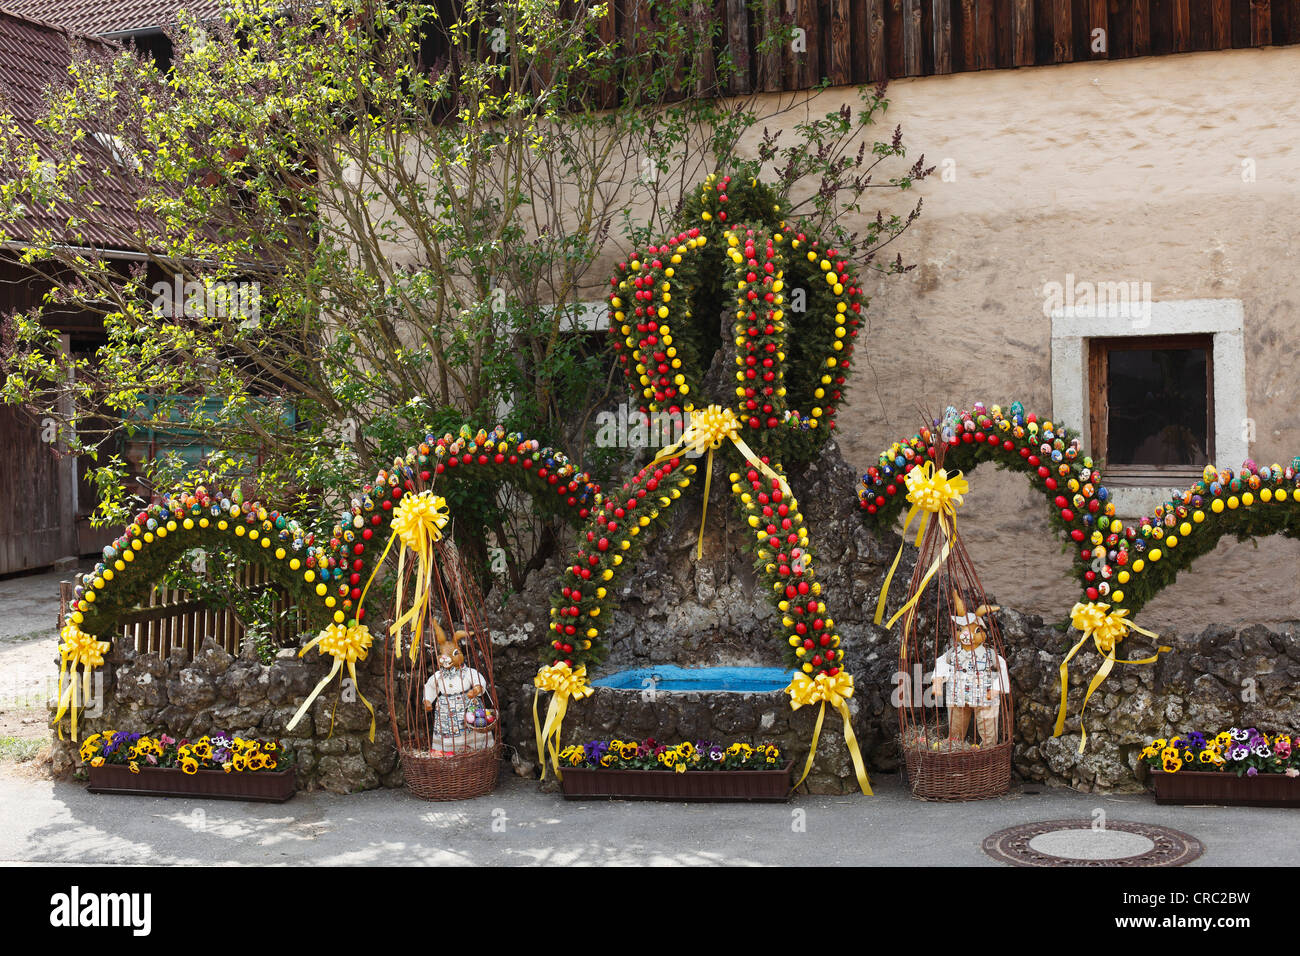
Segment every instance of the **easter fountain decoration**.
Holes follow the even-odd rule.
[[[794,676],[785,688],[792,708],[818,707],[818,719],[800,783],[811,769],[827,704],[840,715],[860,790],[871,792],[849,717],[853,681],[817,576],[813,543],[782,466],[816,459],[829,434],[846,383],[864,301],[852,268],[838,252],[783,220],[774,193],[762,184],[711,175],[684,205],[678,233],[619,264],[609,295],[612,346],[643,415],[677,417],[690,422],[683,435],[606,496],[594,513],[551,601],[549,643],[534,685],[553,694],[545,720],[537,718],[538,755],[560,775],[562,720],[569,704],[592,694],[588,672],[607,657],[604,637],[622,578],[701,469],[689,459],[704,456],[704,509],[694,558],[701,559],[709,493],[716,474],[727,481],[749,537],[760,587],[775,605],[778,636]],[[715,356],[735,368],[727,396],[701,394]],[[795,288],[806,298],[803,311],[787,310],[786,297]],[[730,315],[730,340],[718,337],[718,311]]]

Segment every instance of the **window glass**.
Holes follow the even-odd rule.
[[[1170,348],[1162,349],[1112,349],[1108,351],[1108,412],[1107,459],[1115,464],[1183,466],[1197,466],[1209,463],[1208,405],[1209,359],[1206,348]]]

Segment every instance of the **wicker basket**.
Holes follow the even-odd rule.
[[[907,594],[905,610],[894,616],[903,622],[899,640],[899,692],[896,698],[900,730],[899,740],[912,794],[921,799],[947,801],[979,800],[1001,795],[1009,790],[1014,728],[1012,686],[996,612],[1000,609],[987,598],[966,548],[956,519],[941,512],[925,526]],[[931,477],[928,463],[915,473],[923,485],[943,468],[944,452],[953,439],[937,443]],[[947,411],[943,420],[932,419],[935,433],[955,435],[964,428],[954,408]],[[908,474],[908,497],[915,507],[917,490]],[[921,432],[929,441],[931,434],[927,425]]]
[[[947,801],[960,801],[986,799],[1007,793],[1010,786],[1012,743],[1008,741],[988,748],[957,750],[930,750],[903,744],[908,781],[913,795],[921,799]]]
[[[468,799],[485,795],[496,787],[502,746],[499,741],[488,749],[452,756],[435,756],[406,749],[401,750],[400,755],[407,789],[422,800],[447,801]]]
[[[470,799],[488,794],[497,784],[502,748],[500,711],[493,675],[491,642],[483,616],[484,601],[455,546],[446,538],[434,542],[428,570],[427,613],[422,634],[402,633],[399,641],[385,649],[385,694],[407,788],[420,799],[439,801]],[[446,641],[449,635],[464,657],[457,680],[466,682],[442,688],[447,697],[458,696],[462,699],[446,712],[438,712],[432,700],[425,700],[425,687],[440,670],[435,640]],[[465,717],[481,707],[494,717],[488,725],[479,728]]]

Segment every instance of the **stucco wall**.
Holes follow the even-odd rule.
[[[1240,303],[1246,387],[1245,413],[1255,424],[1249,454],[1261,463],[1286,462],[1300,450],[1292,370],[1300,340],[1292,240],[1300,190],[1300,158],[1292,154],[1300,129],[1300,47],[1223,51],[895,80],[889,86],[890,108],[876,134],[881,139],[900,123],[911,160],[923,154],[936,173],[907,194],[875,190],[867,197],[901,213],[922,197],[923,215],[893,247],[917,268],[905,276],[867,279],[871,300],[848,401],[838,416],[841,444],[848,463],[862,472],[891,441],[915,433],[923,410],[939,413],[946,404],[1023,402],[1027,409],[1053,416],[1052,321],[1044,312],[1044,286],[1050,282],[1148,282],[1155,303],[1225,299]],[[976,475],[962,515],[967,542],[988,591],[1009,605],[1059,621],[1079,596],[1058,538],[1049,533],[1043,499],[1023,479],[987,468]],[[1258,545],[1227,540],[1140,612],[1144,624],[1200,631],[1209,622],[1274,624],[1300,618],[1300,542],[1275,537]],[[761,120],[741,151],[752,155],[764,127],[790,129],[804,117],[787,96],[759,98],[760,113],[786,110],[780,120]],[[599,302],[614,264],[628,251],[613,240],[585,277],[580,298]],[[826,90],[805,108],[808,117],[860,102],[856,88]],[[646,212],[626,186],[620,191],[636,219]],[[706,171],[700,166],[681,178],[696,183]],[[1222,458],[1215,464],[1237,470],[1241,461]]]
[[[896,245],[915,271],[867,284],[873,295],[856,377],[839,423],[845,456],[863,470],[889,441],[915,432],[922,409],[1021,400],[1029,410],[1052,413],[1051,320],[1043,314],[1044,284],[1076,280],[1150,282],[1154,301],[1237,298],[1243,309],[1248,414],[1256,422],[1251,454],[1258,462],[1287,461],[1300,451],[1293,369],[1300,340],[1293,250],[1300,164],[1292,150],[1300,130],[1300,48],[1220,52],[913,79],[891,83],[888,123],[901,123],[909,153],[941,168],[916,190],[924,200],[923,216]],[[1057,539],[1048,534],[1044,502],[1023,479],[987,468],[972,475],[974,490],[962,511],[966,539],[988,590],[1018,608],[1059,620],[1078,597]],[[1143,610],[1141,620],[1157,627],[1199,630],[1212,621],[1273,623],[1300,617],[1300,542],[1274,538],[1256,545],[1225,542]],[[830,91],[818,113],[852,97],[853,91]],[[1253,160],[1254,181],[1245,181],[1243,160]],[[947,160],[954,179],[940,177]]]

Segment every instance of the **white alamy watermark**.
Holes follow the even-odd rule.
[[[67,893],[57,893],[51,896],[50,926],[58,928],[129,928],[136,937],[147,936],[151,933],[151,918],[152,898],[149,892],[94,893],[81,891],[79,886],[73,885]]]
[[[61,686],[57,677],[49,675],[33,679],[22,679],[7,675],[0,679],[0,709],[12,708],[23,709],[47,707],[58,702],[72,681],[65,676]],[[92,670],[88,688],[84,675],[79,672],[75,679],[76,704],[82,718],[97,718],[102,716],[105,699],[104,676],[102,670]]]
[[[1086,318],[1129,318],[1134,328],[1142,328],[1150,325],[1152,308],[1152,284],[1148,281],[1106,281],[1076,280],[1074,274],[1067,272],[1064,282],[1050,281],[1043,286],[1043,313],[1045,317]]]
[[[679,441],[689,425],[689,415],[678,412],[657,411],[649,415],[622,403],[616,410],[600,412],[596,417],[597,432],[595,439],[596,446],[602,448],[653,448],[669,446]]]
[[[241,325],[255,324],[261,316],[261,283],[248,281],[234,281],[220,282],[193,280],[183,281],[181,275],[175,275],[172,281],[161,280],[153,284],[151,290],[155,296],[152,305],[155,315],[171,318],[226,318],[241,319]]]

